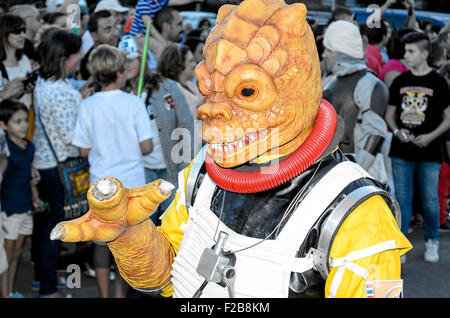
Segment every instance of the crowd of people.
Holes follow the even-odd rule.
[[[395,31],[387,20],[373,21],[377,15],[369,17],[367,22],[358,25],[351,10],[345,7],[336,7],[328,25],[316,32],[318,49],[322,60],[323,97],[332,103],[345,122],[344,134],[340,146],[343,151],[354,154],[355,160],[378,180],[387,183],[398,200],[402,215],[401,230],[406,235],[412,231],[411,222],[413,217],[424,224],[425,262],[435,262],[439,261],[439,231],[449,231],[448,214],[449,177],[448,168],[450,149],[450,98],[449,93],[450,67],[450,25],[441,28],[431,25],[429,21],[420,21],[414,15],[414,0],[404,0],[403,4],[408,12],[408,18],[404,27]],[[396,0],[387,0],[381,8],[381,16]],[[406,262],[406,257],[402,255],[402,262]]]
[[[57,166],[69,158],[81,156],[89,159],[90,186],[102,177],[116,177],[128,188],[137,187],[161,178],[177,186],[178,172],[187,167],[194,156],[194,123],[202,99],[194,77],[194,69],[201,60],[205,40],[212,25],[206,18],[195,28],[184,25],[180,12],[171,7],[189,3],[194,0],[138,1],[135,8],[123,7],[118,0],[102,0],[90,9],[80,0],[81,14],[78,27],[74,27],[66,12],[68,1],[55,0],[43,9],[19,4],[7,9],[0,17],[0,175],[1,186],[0,251],[1,297],[24,297],[15,288],[14,282],[26,237],[31,236],[31,252],[34,269],[34,287],[39,288],[39,297],[62,297],[56,272],[62,243],[50,240],[50,230],[63,219],[64,192]],[[411,218],[424,219],[425,262],[439,261],[439,231],[449,230],[447,206],[450,177],[450,25],[440,28],[414,18],[414,0],[404,0],[409,17],[404,28],[396,30],[384,19],[357,25],[349,8],[337,7],[326,26],[309,21],[314,32],[321,62],[323,97],[333,105],[345,124],[340,148],[381,182],[388,184],[398,201],[402,212],[402,231],[406,236],[411,230]],[[100,297],[109,297],[109,279],[112,256],[104,243],[94,242],[90,262],[95,271]],[[114,297],[124,297],[128,294],[125,285],[117,273]],[[151,217],[158,226],[159,218],[171,202],[169,197]],[[180,149],[180,142],[184,160],[175,160],[174,149]],[[387,0],[380,10],[386,11],[397,0]],[[180,129],[189,133],[173,135]],[[148,42],[144,36],[150,25]]]
[[[57,266],[60,253],[60,242],[50,240],[50,230],[64,218],[64,190],[58,171],[58,163],[80,156],[89,158],[89,181],[91,185],[102,177],[116,177],[128,188],[137,187],[161,178],[177,184],[177,173],[188,165],[193,157],[193,143],[195,110],[200,104],[200,94],[194,81],[194,69],[209,27],[185,33],[180,13],[169,6],[187,3],[191,1],[165,1],[158,9],[150,8],[150,1],[139,1],[136,8],[123,7],[118,1],[101,0],[89,11],[82,11],[83,26],[76,30],[70,28],[63,1],[56,2],[54,7],[39,11],[33,5],[15,5],[0,16],[0,64],[1,68],[0,89],[0,121],[2,136],[1,174],[2,178],[1,200],[2,208],[0,263],[3,297],[22,297],[13,285],[25,238],[31,235],[31,250],[35,281],[32,286],[39,289],[39,297],[63,297],[58,289]],[[111,255],[105,244],[94,242],[92,260],[101,297],[108,297]],[[144,53],[145,29],[129,23],[149,16],[152,20],[149,51]],[[115,297],[124,297],[125,293],[120,275],[116,275]],[[184,160],[179,160],[170,154],[177,144],[184,152]],[[166,206],[162,205],[151,219],[157,224]],[[145,54],[147,65],[141,73],[141,65]],[[173,137],[178,128],[187,132]]]

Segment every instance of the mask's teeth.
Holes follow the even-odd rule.
[[[211,143],[210,145],[211,149],[215,152],[224,153],[229,153],[241,150],[243,148],[256,140],[264,135],[264,133],[260,132],[255,132],[246,135],[242,138],[233,142],[225,143]]]
[[[220,149],[220,144],[209,144],[211,145],[211,149],[214,151],[219,151]]]
[[[238,149],[242,149],[243,147],[243,142],[244,141],[240,140],[238,142]]]

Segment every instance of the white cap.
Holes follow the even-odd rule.
[[[128,59],[132,59],[138,57],[139,55],[138,46],[135,41],[133,36],[129,35],[124,35],[121,39],[118,45],[118,48],[126,53]]]
[[[46,6],[49,11],[53,12],[57,6],[62,5],[64,2],[64,0],[46,0]],[[79,0],[79,3],[80,9],[86,13],[87,13],[87,5],[86,0]]]
[[[118,0],[103,0],[99,1],[93,13],[104,10],[119,12],[125,12],[129,10],[129,8],[125,7],[120,4]]]
[[[55,7],[60,5],[65,1],[63,0],[46,0],[46,6],[49,11],[54,11]]]
[[[360,59],[364,58],[363,43],[362,38],[359,29],[356,25],[352,23],[347,21],[340,20],[332,23],[327,27],[324,37],[323,44],[326,48],[332,51],[337,52],[343,53],[355,58]]]

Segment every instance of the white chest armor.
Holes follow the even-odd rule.
[[[224,251],[234,251],[236,256],[234,292],[236,297],[279,298],[288,296],[290,276],[291,272],[304,272],[314,267],[313,256],[309,254],[303,258],[296,257],[296,253],[310,230],[326,209],[348,184],[358,179],[369,177],[366,171],[353,162],[347,161],[338,164],[329,171],[310,191],[298,206],[280,232],[276,239],[269,239],[265,240],[241,235],[231,230],[210,210],[211,201],[216,185],[206,174],[196,197],[194,206],[189,208],[189,219],[184,229],[184,236],[177,255],[174,259],[171,281],[174,289],[173,297],[191,298],[202,284],[204,280],[196,271],[201,256],[205,248],[211,248],[216,242],[219,234],[222,230],[229,235],[224,247]],[[204,289],[202,297],[228,297],[228,289],[215,283],[208,283]]]

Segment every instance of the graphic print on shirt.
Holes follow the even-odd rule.
[[[430,88],[418,87],[403,87],[400,92],[403,97],[401,106],[403,111],[401,113],[400,119],[405,126],[412,128],[422,125],[425,120],[425,111],[427,110],[429,98],[433,96],[434,91]]]
[[[165,102],[165,106],[168,111],[169,111],[175,107],[175,103],[173,97],[172,98],[171,94],[166,94],[164,97]]]

